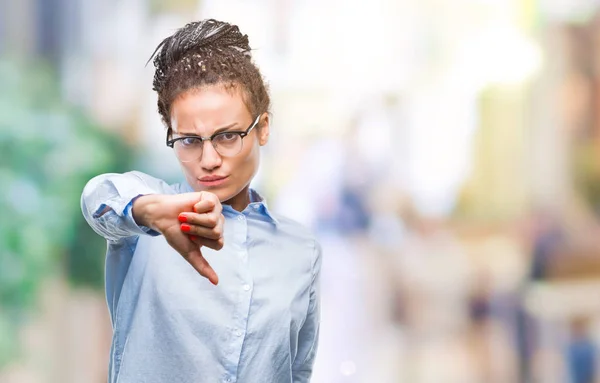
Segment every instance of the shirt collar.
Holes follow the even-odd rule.
[[[249,191],[250,202],[249,207],[255,210],[265,216],[269,218],[272,223],[277,226],[279,222],[269,209],[265,200],[256,190],[250,188]]]

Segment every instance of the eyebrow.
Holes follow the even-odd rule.
[[[236,126],[240,124],[236,122],[233,123],[226,126],[215,130],[210,136],[226,131],[227,131]],[[173,132],[176,134],[180,136],[197,137],[199,137],[199,135],[195,133],[177,132]]]

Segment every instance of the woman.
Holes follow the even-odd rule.
[[[166,127],[166,142],[180,161],[186,182],[173,185],[139,172],[100,175],[89,181],[82,194],[82,211],[89,225],[108,242],[106,262],[106,292],[113,328],[109,382],[129,383],[222,382],[309,382],[317,345],[319,325],[319,278],[321,259],[320,247],[312,235],[295,222],[273,214],[258,193],[248,187],[259,166],[259,148],[268,142],[270,127],[269,111],[270,99],[260,72],[252,62],[247,36],[241,34],[237,26],[211,19],[188,24],[160,43],[153,55],[156,71],[152,88],[158,93],[158,110]]]

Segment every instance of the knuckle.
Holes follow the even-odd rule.
[[[211,192],[205,191],[203,192],[202,193],[202,199],[212,202],[218,201],[217,195]]]

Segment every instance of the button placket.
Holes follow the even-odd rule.
[[[245,250],[245,246],[247,233],[247,224],[246,219],[244,215],[238,215],[236,219],[235,228],[235,238],[236,246],[238,246],[240,250]]]

